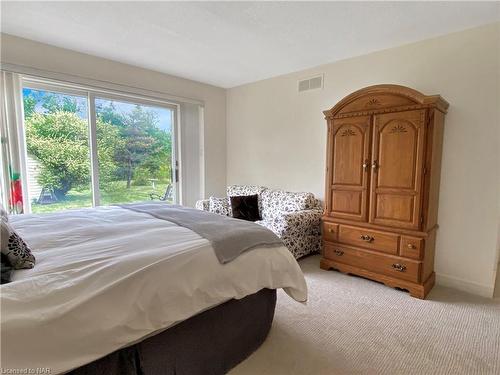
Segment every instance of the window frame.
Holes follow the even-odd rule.
[[[180,143],[180,105],[162,99],[112,90],[95,88],[90,86],[74,84],[26,75],[21,75],[21,91],[26,88],[87,98],[87,116],[89,136],[92,202],[92,207],[100,207],[99,172],[97,146],[96,116],[95,99],[109,100],[161,108],[170,110],[172,114],[172,151],[171,162],[173,193],[173,203],[182,204],[182,196],[181,192],[182,182],[179,176],[181,162]],[[23,185],[23,196],[26,200],[24,205],[27,213],[32,213],[31,202],[29,198],[27,182],[27,159],[24,110],[23,107],[22,122],[20,132],[20,141],[24,146],[24,152],[20,155],[22,180],[26,182]]]

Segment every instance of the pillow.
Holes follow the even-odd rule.
[[[245,196],[257,194],[258,195],[260,194],[267,189],[267,188],[263,186],[251,185],[229,185],[226,190],[227,196],[231,197],[232,196]]]
[[[224,198],[210,197],[209,200],[209,212],[210,212],[226,216],[232,216],[232,212],[229,199],[228,198]]]
[[[266,190],[261,194],[262,208],[262,215],[265,221],[282,215],[285,212],[292,212],[314,208],[315,202],[316,204],[314,194],[305,192],[290,192],[282,190]]]
[[[232,216],[235,218],[241,219],[249,221],[256,221],[261,220],[259,209],[258,200],[258,195],[250,195],[248,196],[234,196],[230,197],[232,212]]]
[[[2,253],[1,254],[1,279],[0,284],[5,284],[10,282],[11,280],[12,271],[13,269],[7,257],[7,256]]]
[[[7,222],[7,221],[1,218],[0,239],[0,248],[2,255],[6,256],[11,266],[15,269],[33,268],[35,263],[35,258],[28,246]]]

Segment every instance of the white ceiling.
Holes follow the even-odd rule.
[[[227,88],[347,58],[493,22],[500,20],[500,3],[458,2],[233,2],[10,2],[1,1],[1,28],[2,32],[122,62]]]

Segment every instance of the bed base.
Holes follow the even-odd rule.
[[[94,375],[98,374],[115,375],[170,375],[224,374],[254,352],[266,339],[272,324],[276,302],[276,290],[263,289],[240,300],[232,300],[203,312],[141,342],[114,352],[102,358],[69,372],[70,375]]]

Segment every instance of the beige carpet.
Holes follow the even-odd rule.
[[[250,357],[230,372],[231,375],[299,374],[303,375],[340,374],[500,374],[500,302],[470,295],[436,285],[425,301],[412,298],[408,294],[365,279],[344,275],[335,271],[324,271],[319,268],[319,256],[305,258],[300,263],[308,282],[309,300],[306,305],[298,304],[280,290],[272,329],[265,343]]]

